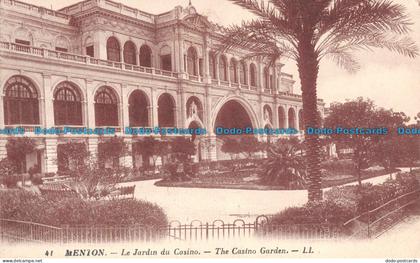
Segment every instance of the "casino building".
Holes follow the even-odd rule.
[[[84,142],[92,154],[98,151],[98,143],[107,136],[91,135],[76,135],[34,134],[35,127],[50,128],[71,127],[85,128],[112,127],[130,146],[142,137],[123,133],[126,127],[156,127],[205,128],[209,133],[195,138],[198,148],[198,159],[217,160],[222,158],[214,131],[215,127],[294,128],[302,129],[302,97],[295,93],[293,76],[282,71],[283,64],[279,61],[273,66],[269,67],[266,61],[255,59],[240,60],[248,51],[244,48],[221,54],[216,51],[224,29],[198,13],[190,3],[187,7],[177,6],[167,12],[155,15],[109,0],[86,0],[59,10],[53,10],[13,0],[0,0],[0,129],[19,127],[25,128],[25,135],[34,138],[37,144],[36,152],[26,156],[26,170],[35,165],[39,166],[43,172],[57,172],[57,148],[62,144],[70,142]],[[7,155],[5,146],[10,135],[0,134],[0,159]],[[127,156],[126,164],[140,166],[143,159],[136,156]],[[320,99],[319,110],[323,115],[324,103]]]

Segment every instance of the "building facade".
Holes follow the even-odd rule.
[[[38,163],[43,172],[57,172],[57,146],[69,142],[84,142],[92,154],[98,151],[98,143],[107,136],[80,134],[35,134],[36,127],[49,128],[66,127],[85,128],[112,127],[130,146],[141,137],[124,133],[126,127],[159,127],[203,128],[209,131],[198,140],[211,146],[199,145],[200,159],[215,160],[220,159],[214,127],[291,128],[302,129],[302,101],[300,95],[295,94],[293,76],[282,71],[283,64],[279,62],[272,66],[259,59],[240,59],[247,54],[247,49],[237,49],[221,54],[218,49],[224,28],[209,21],[207,17],[200,15],[191,4],[186,7],[177,6],[171,10],[162,14],[154,15],[110,0],[86,0],[56,11],[14,0],[0,0],[0,110],[0,129],[19,127],[25,128],[25,135],[34,138],[37,143],[37,152],[26,157],[27,169]],[[7,155],[5,146],[10,135],[0,133],[0,159]],[[139,166],[137,157],[129,156],[126,161],[131,165]],[[319,100],[319,111],[323,114],[323,101]]]

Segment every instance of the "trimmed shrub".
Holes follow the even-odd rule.
[[[292,207],[285,210],[277,214],[272,217],[270,223],[273,224],[322,224],[328,223],[331,224],[339,224],[344,223],[347,219],[352,217],[356,215],[356,210],[352,207],[346,207],[342,205],[336,203],[330,200],[325,201],[308,203],[301,207]]]
[[[133,200],[97,201],[87,201],[77,198],[51,199],[27,191],[19,190],[0,191],[0,217],[4,218],[34,222],[61,227],[64,226],[131,226],[135,225],[150,226],[161,226],[167,224],[167,217],[163,210],[158,206],[145,201]]]
[[[405,173],[396,175],[396,179],[389,179],[380,185],[364,184],[360,187],[355,185],[339,187],[335,187],[325,193],[325,200],[320,202],[309,203],[301,207],[291,207],[273,216],[271,220],[271,224],[320,224],[325,223],[338,224],[342,224],[352,218],[366,211],[376,208],[397,197],[420,188],[419,183],[413,174]]]

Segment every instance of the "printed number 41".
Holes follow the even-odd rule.
[[[53,250],[49,250],[51,251],[47,250],[45,253],[46,256],[52,256],[53,254]]]

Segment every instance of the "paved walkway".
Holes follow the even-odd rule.
[[[251,223],[258,215],[267,214],[273,214],[292,206],[301,206],[307,202],[307,190],[265,190],[267,191],[255,190],[221,189],[199,188],[163,187],[158,187],[154,185],[156,180],[144,181],[136,182],[135,196],[137,199],[149,201],[162,207],[168,215],[169,220],[178,220],[182,223],[188,223],[196,219],[205,222],[211,222],[217,219],[222,219],[229,223],[239,218]],[[370,182],[374,184],[382,183],[391,176],[385,175],[365,180],[362,182]],[[134,183],[126,183],[131,185]]]

